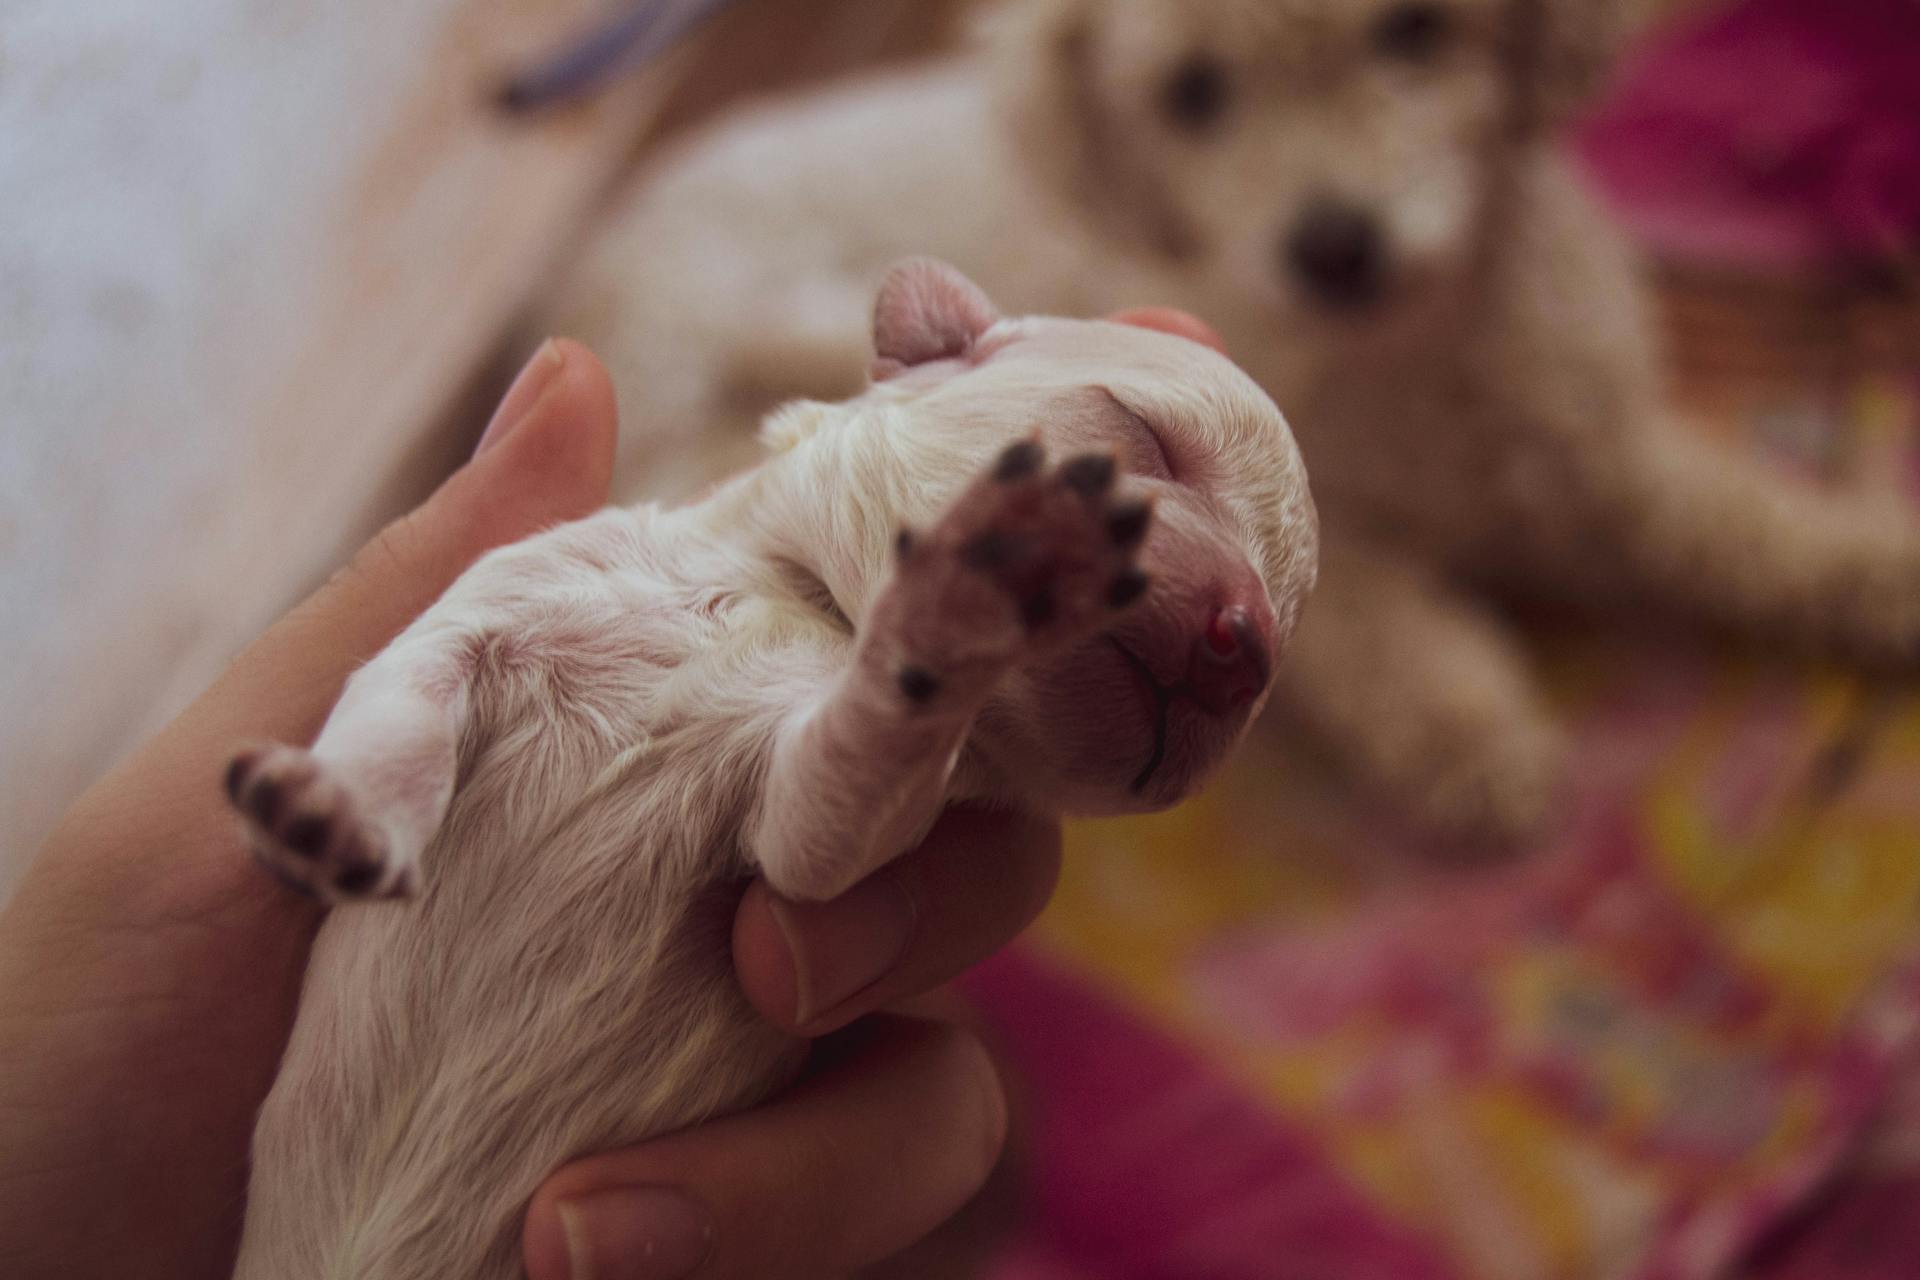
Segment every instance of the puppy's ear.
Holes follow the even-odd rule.
[[[998,94],[1030,179],[1069,201],[1096,226],[1115,239],[1177,262],[1192,257],[1202,248],[1197,230],[1176,199],[1163,173],[1144,156],[1127,118],[1102,78],[1102,6],[1087,0],[1031,0],[1003,6],[983,28]]]
[[[1632,41],[1678,5],[1678,0],[1508,0],[1509,61],[1513,69],[1516,112],[1521,132],[1560,127],[1596,101],[1610,84],[1617,64]]]
[[[877,381],[930,361],[967,356],[979,338],[1001,317],[982,290],[956,269],[933,258],[907,258],[889,270],[876,297],[873,315],[874,362],[872,375]]]

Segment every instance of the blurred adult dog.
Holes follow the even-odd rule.
[[[543,318],[594,343],[611,360],[622,396],[628,489],[680,492],[751,457],[751,423],[769,399],[857,385],[865,298],[884,264],[905,251],[945,255],[1014,307],[1080,315],[1153,300],[1204,314],[1296,425],[1325,521],[1324,577],[1278,699],[1351,768],[1435,829],[1472,838],[1521,839],[1544,821],[1561,772],[1560,737],[1517,640],[1478,594],[1492,587],[1608,610],[1645,610],[1864,662],[1907,664],[1920,652],[1920,532],[1912,522],[1794,483],[1670,423],[1661,401],[1659,352],[1630,249],[1583,188],[1560,142],[1561,127],[1598,89],[1651,0],[1037,0],[1001,11],[979,49],[932,67],[884,75],[741,111],[683,143],[646,176]]]

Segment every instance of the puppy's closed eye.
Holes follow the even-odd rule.
[[[1116,441],[1116,451],[1127,472],[1139,476],[1170,481],[1177,479],[1171,455],[1161,434],[1146,417],[1127,405],[1105,387],[1100,389],[1122,417],[1122,433]]]

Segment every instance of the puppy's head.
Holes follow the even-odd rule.
[[[890,272],[876,305],[876,382],[866,398],[875,411],[860,416],[890,461],[895,516],[925,528],[1011,444],[1031,435],[1056,459],[1095,450],[1112,454],[1121,466],[1123,490],[1151,498],[1155,515],[1139,555],[1151,587],[1108,631],[1022,668],[1005,682],[978,721],[973,745],[1007,785],[1037,806],[1083,813],[1161,808],[1182,799],[1219,763],[1263,702],[1317,568],[1317,525],[1300,458],[1283,418],[1265,394],[1224,356],[1191,340],[1121,324],[1044,318],[1002,319],[976,287],[945,265],[917,259]]]
[[[1435,294],[1434,287],[1467,271],[1494,168],[1550,134],[1596,87],[1646,0],[1041,0],[1009,8],[992,27],[1004,106],[1037,172],[1103,228],[1288,313],[1366,318]]]

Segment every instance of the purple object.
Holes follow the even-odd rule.
[[[697,0],[676,4],[669,0],[636,0],[624,10],[581,35],[541,63],[516,73],[495,95],[500,107],[512,113],[524,113],[566,104],[592,94],[623,73],[664,52],[692,28],[729,5],[733,0]]]
[[[1912,0],[1751,0],[1653,42],[1626,66],[1619,91],[1587,124],[1579,144],[1589,165],[1628,223],[1657,249],[1689,257],[1753,265],[1819,267],[1908,258],[1920,250],[1920,4]]]

